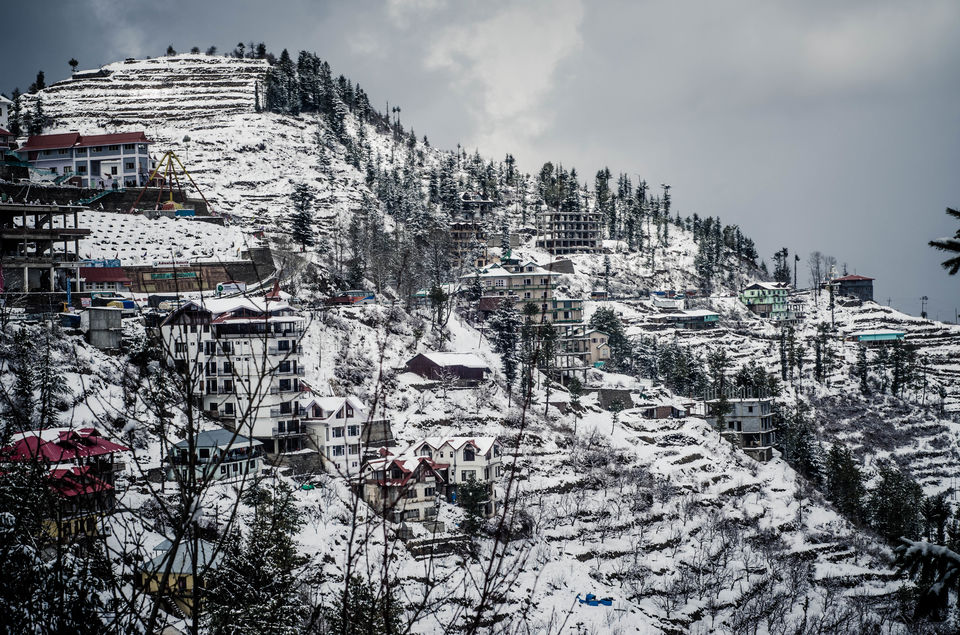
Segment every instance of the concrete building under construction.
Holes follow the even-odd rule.
[[[560,209],[546,209],[537,213],[537,233],[536,246],[556,255],[598,252],[601,246],[601,216],[600,212],[582,211],[564,211]]]
[[[0,293],[46,293],[67,292],[67,279],[73,279],[73,291],[79,276],[79,241],[90,234],[90,229],[79,227],[78,214],[83,208],[78,206],[34,205],[11,203],[0,203],[0,267],[2,271],[0,282]]]

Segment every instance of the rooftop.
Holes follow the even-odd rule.
[[[33,151],[55,149],[75,148],[136,143],[151,143],[143,131],[125,133],[105,134],[83,136],[75,132],[30,136],[25,144],[18,151]]]

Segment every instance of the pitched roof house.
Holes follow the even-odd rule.
[[[483,381],[491,370],[487,364],[478,356],[472,353],[434,352],[422,352],[407,362],[406,366],[409,371],[431,380],[439,380],[447,376],[452,377],[459,383],[466,384],[475,384]]]

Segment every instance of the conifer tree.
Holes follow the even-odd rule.
[[[519,358],[520,330],[524,321],[510,300],[503,300],[497,309],[491,316],[488,322],[491,332],[491,339],[494,349],[501,357],[508,390],[511,390],[517,376]]]
[[[831,447],[826,457],[825,468],[825,493],[827,497],[845,517],[854,522],[860,522],[863,516],[865,497],[864,479],[860,469],[850,450],[836,441]]]
[[[609,364],[612,369],[624,370],[630,368],[632,361],[632,346],[626,335],[621,319],[613,309],[605,307],[601,307],[594,312],[589,321],[590,328],[604,332],[609,336],[608,343],[610,350],[610,360]]]
[[[868,382],[868,363],[866,346],[859,346],[857,356],[856,373],[860,383],[860,389],[862,394],[866,395],[870,394],[870,390]]]
[[[883,464],[878,471],[878,481],[869,498],[870,521],[875,531],[892,543],[898,543],[900,538],[915,539],[919,537],[921,530],[919,511],[923,497],[922,488],[909,476],[889,464]]]
[[[291,196],[291,202],[293,209],[291,217],[291,236],[301,247],[301,251],[314,245],[316,241],[316,234],[313,227],[314,195],[309,186],[301,183],[296,185]]]
[[[338,595],[332,604],[325,612],[327,632],[338,635],[398,635],[404,631],[401,622],[402,614],[401,604],[394,597],[391,585],[384,585],[379,592],[372,584],[357,575],[353,575],[345,586],[344,593]]]
[[[941,263],[942,267],[947,270],[949,275],[956,275],[960,269],[960,230],[959,228],[953,237],[946,237],[939,239],[930,241],[929,245],[934,248],[954,255]],[[960,219],[960,211],[948,207],[946,210],[947,215],[955,218]]]
[[[294,635],[301,632],[307,604],[299,597],[297,574],[305,559],[298,555],[294,537],[302,522],[292,489],[280,480],[271,491],[259,486],[244,494],[245,501],[254,507],[254,519],[246,536],[235,535],[226,544],[223,560],[212,573],[206,599],[206,622],[212,633],[224,635],[243,632],[277,635]]]

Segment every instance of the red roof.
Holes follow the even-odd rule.
[[[71,133],[40,135],[36,135],[29,137],[27,142],[19,149],[22,151],[53,149],[70,148],[76,145],[81,138],[78,132],[71,132]]]
[[[91,466],[51,470],[49,474],[51,488],[62,496],[68,498],[84,494],[89,494],[114,489],[111,485],[90,474]]]
[[[82,136],[77,132],[31,136],[19,151],[30,151],[69,148],[76,147],[84,147],[138,143],[150,143],[143,131],[137,132],[95,135]]]
[[[0,128],[0,136],[12,136],[12,133],[5,129],[1,127]]]
[[[85,279],[86,283],[107,282],[119,282],[132,285],[132,281],[126,275],[122,267],[80,267],[80,277]]]
[[[834,282],[857,281],[872,281],[875,279],[868,277],[853,274],[834,279]]]
[[[0,451],[0,453],[12,459],[41,459],[48,463],[54,464],[76,460],[78,458],[106,455],[129,450],[124,446],[117,444],[102,437],[95,428],[84,428],[79,430],[59,429],[51,429],[14,434],[14,443]]]

